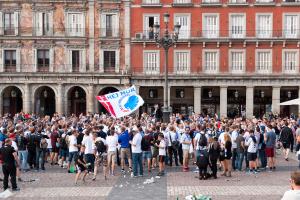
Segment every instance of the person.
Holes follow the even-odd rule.
[[[98,168],[102,163],[103,167],[103,172],[105,180],[107,180],[107,144],[105,139],[101,137],[96,137],[98,136],[97,133],[94,133],[93,136],[94,142],[95,148],[94,146],[95,151],[95,155],[96,159],[95,160],[94,175],[92,179],[93,181],[97,179],[96,178],[98,172]]]
[[[128,131],[124,125],[122,128],[121,126],[121,133],[118,137],[118,143],[120,144],[121,148],[121,164],[122,170],[121,168],[122,173],[125,173],[125,161],[126,157],[128,159],[129,167],[129,171],[132,172],[132,162],[130,150],[130,146],[129,142],[130,140],[130,136],[128,132]]]
[[[115,134],[115,130],[113,129],[109,129],[111,130],[107,133],[106,142],[106,143],[108,147],[107,152],[108,168],[111,176],[114,176],[115,174],[115,168],[116,154],[117,150],[118,138]]]
[[[245,140],[243,136],[244,134],[244,130],[242,129],[240,129],[238,137],[236,139],[237,147],[237,151],[236,168],[237,170],[242,171],[242,167],[244,156],[245,147],[244,143],[245,145]]]
[[[60,150],[61,164],[61,168],[65,168],[64,163],[66,159],[68,156],[68,147],[69,149],[67,142],[67,135],[65,131],[60,137],[59,142]]]
[[[19,159],[17,153],[12,146],[12,140],[8,138],[8,139],[5,140],[5,142],[4,146],[0,149],[0,153],[2,157],[2,169],[4,177],[3,182],[3,188],[4,190],[8,189],[8,179],[10,175],[12,188],[13,191],[17,191],[21,190],[17,187],[16,176],[16,169],[19,165]]]
[[[285,160],[288,161],[289,151],[290,151],[291,141],[293,137],[293,133],[291,129],[288,127],[288,123],[286,120],[284,125],[285,125],[281,131],[280,135],[280,139],[279,139],[282,144],[284,156]]]
[[[237,138],[239,134],[238,131],[238,127],[237,125],[233,125],[233,131],[231,132],[232,148],[232,169],[235,171],[237,168],[236,164],[237,156],[237,145],[236,138]]]
[[[85,182],[85,178],[88,172],[87,168],[88,166],[88,165],[85,161],[84,157],[85,153],[85,149],[86,148],[82,147],[78,156],[78,159],[76,161],[76,165],[77,173],[75,177],[75,185],[77,185],[79,179],[81,174],[83,173],[83,179],[82,177],[83,182]]]
[[[255,135],[254,137],[254,132],[255,131],[251,130],[248,132],[250,133],[250,137],[247,139],[245,143],[248,147],[247,151],[247,155],[249,162],[249,166],[250,168],[249,173],[253,173],[256,174],[257,172],[256,168],[257,168],[256,164],[257,154],[257,141]]]
[[[182,145],[183,159],[183,172],[188,172],[189,168],[188,163],[189,165],[189,156],[190,146],[192,142],[191,138],[189,134],[190,133],[190,129],[191,128],[187,127],[186,126],[185,131],[182,135],[180,141]]]
[[[88,128],[86,130],[85,128],[85,133],[84,137],[82,141],[82,146],[84,150],[84,157],[85,161],[88,165],[88,171],[91,172],[94,170],[94,164],[95,158],[94,154],[93,143],[92,134],[90,134],[91,130],[92,129]]]
[[[28,162],[30,169],[36,168],[36,164],[35,160],[36,156],[36,147],[37,145],[35,141],[35,129],[32,125],[29,129],[29,132],[27,137],[28,139],[27,150],[28,148]]]
[[[138,175],[138,169],[139,171],[139,176],[143,176],[143,172],[142,155],[141,143],[142,141],[142,135],[138,132],[134,130],[132,131],[133,137],[134,138],[130,141],[131,147],[132,145],[132,149],[133,167],[133,172],[132,177],[137,177]]]
[[[19,130],[18,129],[18,134],[16,136],[16,141],[18,149],[18,154],[20,159],[21,167],[20,165],[20,170],[25,171],[29,170],[28,169],[27,162],[28,155],[27,146],[27,139],[24,135],[24,133],[23,128]]]
[[[285,192],[281,200],[299,200],[300,198],[300,173],[299,171],[295,171],[291,173],[290,185],[291,189],[290,190]]]
[[[47,135],[43,135],[42,132],[43,128],[41,123],[38,127],[38,130],[36,136],[35,134],[36,151],[36,166],[35,170],[38,171],[41,163],[41,170],[45,171],[45,154],[47,150],[48,145],[46,139],[48,137]]]
[[[146,130],[145,133],[145,134],[142,139],[141,146],[143,153],[143,161],[147,161],[148,172],[150,173],[151,171],[151,160],[152,156],[151,151],[151,144],[153,140],[153,138],[150,130]]]
[[[163,176],[164,176],[165,172],[165,165],[166,149],[166,144],[163,133],[159,133],[158,136],[158,142],[157,142],[154,144],[158,147],[159,151],[159,171],[157,175],[158,177]]]
[[[173,126],[171,126],[170,128],[169,126],[169,131],[167,131],[165,136],[168,140],[168,152],[169,162],[169,166],[172,166],[173,160],[173,155],[174,157],[176,166],[179,166],[178,161],[178,153],[179,143],[178,138],[179,140],[178,134]]]
[[[209,164],[212,171],[212,176],[215,178],[213,179],[217,179],[217,162],[219,158],[221,148],[217,137],[214,137],[209,139],[209,145],[208,149],[209,155]]]
[[[231,139],[229,135],[230,134],[225,134],[224,137],[225,144],[224,145],[225,155],[224,166],[225,176],[231,177],[231,168],[230,161],[232,157],[232,144]]]
[[[70,172],[71,174],[70,167],[73,159],[75,164],[78,157],[78,150],[79,144],[78,146],[77,141],[78,131],[74,129],[73,131],[72,129],[72,134],[73,135],[69,136],[69,151],[68,164],[67,168],[69,174]]]
[[[53,125],[52,130],[50,135],[50,139],[52,148],[52,152],[50,154],[50,159],[51,165],[58,165],[58,159],[59,145],[58,140],[59,136],[58,131],[55,125],[54,127]]]
[[[268,124],[266,133],[264,134],[264,138],[266,145],[266,150],[265,148],[267,158],[268,160],[268,164],[269,170],[270,172],[275,169],[274,155],[275,153],[276,135],[274,131],[272,130],[272,126]]]

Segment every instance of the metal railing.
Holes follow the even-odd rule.
[[[160,4],[160,0],[143,0],[143,4],[152,5]]]
[[[173,3],[176,4],[189,4],[193,2],[190,0],[174,0]]]

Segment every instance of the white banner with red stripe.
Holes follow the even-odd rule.
[[[96,97],[97,99],[114,118],[120,118],[129,115],[135,111],[141,106],[145,103],[141,96],[138,95],[135,86],[130,87],[124,90]]]

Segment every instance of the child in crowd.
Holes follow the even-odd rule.
[[[87,165],[84,160],[84,148],[81,148],[80,152],[79,153],[78,158],[76,162],[77,173],[75,179],[75,185],[77,184],[78,180],[80,177],[81,173],[83,173],[83,182],[85,182],[85,178],[88,172],[87,167]]]
[[[159,171],[158,176],[163,176],[164,174],[165,165],[166,149],[166,143],[164,139],[164,136],[161,132],[158,136],[159,145],[157,142],[156,145],[159,149]]]

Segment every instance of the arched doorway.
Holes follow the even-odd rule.
[[[2,93],[3,107],[3,114],[9,113],[12,116],[21,111],[22,111],[23,107],[22,94],[21,90],[17,87],[13,86],[8,86],[10,87],[5,88]]]
[[[76,114],[77,116],[81,114],[82,113],[86,114],[86,93],[81,87],[77,86],[75,86],[70,89],[68,93],[68,108],[69,114]]]
[[[55,112],[55,93],[52,88],[51,88],[47,86],[42,86],[37,89],[35,93],[35,112],[40,115],[43,116],[48,115],[52,116]]]
[[[113,87],[107,87],[105,88],[104,88],[99,92],[99,96],[104,95],[115,92],[118,92],[119,90]],[[107,110],[101,105],[102,104],[98,102],[99,104],[99,111],[100,115],[102,113],[105,113],[103,114],[107,113]]]

